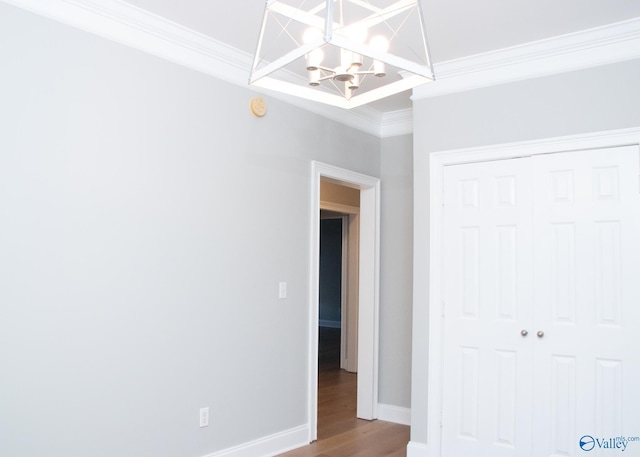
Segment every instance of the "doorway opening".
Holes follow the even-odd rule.
[[[348,284],[350,270],[348,257],[350,242],[348,238],[348,215],[327,210],[321,209],[320,214],[320,248],[319,271],[319,356],[318,363],[320,373],[325,369],[346,369],[348,354],[346,341],[348,336],[354,327],[349,328],[350,305],[358,302],[349,300],[349,290],[355,288],[357,292],[357,284]],[[354,372],[357,368],[356,364],[352,363],[353,367],[350,371]]]
[[[323,214],[338,217],[343,221],[342,231],[347,240],[347,249],[344,253],[343,260],[347,266],[342,272],[347,288],[340,288],[343,295],[340,317],[341,337],[341,349],[340,364],[345,370],[357,372],[356,414],[358,418],[372,420],[377,418],[378,380],[378,318],[379,244],[379,179],[313,161],[312,167],[311,248],[311,289],[309,323],[309,442],[315,441],[317,437],[318,399],[318,372],[320,308],[320,231],[321,209],[332,212]],[[321,184],[331,187],[336,185],[349,190],[359,196],[359,206],[343,201],[331,202],[321,199]],[[349,261],[356,262],[357,269],[350,265]],[[354,234],[356,240],[348,243]],[[355,299],[348,295],[356,293]]]

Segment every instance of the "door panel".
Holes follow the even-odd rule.
[[[517,456],[529,455],[531,447],[531,415],[521,413],[531,405],[532,375],[531,335],[524,337],[520,334],[532,322],[531,289],[532,260],[531,209],[531,173],[527,158],[504,161],[454,166],[445,168],[445,258],[443,267],[445,294],[444,344],[443,455],[454,456],[468,455]]]
[[[527,158],[445,167],[444,185],[443,342],[442,456],[452,457],[464,455],[492,456],[581,456],[580,439],[586,435],[601,440],[623,436],[637,436],[640,429],[640,395],[637,385],[640,378],[640,357],[638,331],[640,325],[640,223],[639,152],[637,147],[616,148],[543,155]],[[588,455],[611,455],[611,450],[595,446]]]
[[[638,186],[638,147],[624,147],[545,155],[532,158],[536,190],[534,198],[535,256],[535,330],[545,332],[543,337],[535,339],[534,436],[550,438],[535,440],[534,456],[577,456],[585,452],[579,448],[580,438],[585,435],[601,438],[636,435],[640,429],[638,382],[640,378],[640,355],[637,333],[640,326],[640,281],[640,198]],[[596,448],[589,455],[603,455],[611,450]]]

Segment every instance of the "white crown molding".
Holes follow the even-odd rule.
[[[640,145],[640,127],[632,127],[623,129],[595,132],[548,138],[520,141],[516,142],[431,152],[429,155],[434,163],[444,162],[448,165],[482,161],[491,161],[517,157],[525,157],[542,154],[557,153],[579,150],[584,150],[636,145]]]
[[[242,78],[247,85],[251,57],[236,50],[223,43],[120,0],[1,0],[7,3],[60,22],[180,64],[230,82],[237,83]]]
[[[344,110],[266,90],[248,86],[248,79],[252,61],[251,55],[159,16],[120,0],[1,0],[12,5],[142,51],[243,87],[262,93],[267,93],[272,97],[373,135],[381,136],[382,113],[369,107],[363,107],[351,110]]]
[[[539,77],[640,58],[640,17],[574,33],[445,62],[433,65],[437,80],[414,89],[412,100],[415,100],[486,87],[510,82]]]
[[[383,138],[397,136],[411,134],[413,133],[413,109],[405,109],[383,113],[380,125],[380,134],[379,136]]]
[[[237,85],[248,88],[248,78],[252,61],[252,56],[202,34],[120,0],[0,0],[4,2],[106,38]],[[571,34],[487,53],[435,64],[436,81],[413,89],[414,100],[463,91],[632,59],[640,58],[640,17],[630,20]],[[251,89],[343,124],[381,138],[409,134],[413,132],[412,109],[384,113],[366,106],[345,110],[250,86]]]

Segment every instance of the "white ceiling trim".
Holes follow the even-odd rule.
[[[231,52],[229,47],[202,34],[193,31],[175,23],[119,0],[1,0],[5,2],[80,29],[212,75],[230,82],[236,82],[242,77],[246,85],[251,58],[237,52]]]
[[[120,0],[0,0],[4,2],[145,52],[237,85],[248,88],[248,79],[253,56],[159,16]],[[338,122],[378,137],[402,135],[412,123],[403,126],[397,122],[384,126],[383,115],[380,111],[367,107],[356,108],[348,111],[318,103],[313,103],[295,97],[251,87],[254,91],[267,93],[272,97]]]
[[[247,87],[252,60],[252,56],[202,34],[120,0],[0,0],[10,4],[165,59],[240,86]],[[537,77],[631,59],[640,58],[640,17],[631,20],[541,41],[441,63],[433,65],[437,80],[413,89],[414,100],[485,87],[513,81]],[[268,93],[272,97],[373,135],[383,137],[408,134],[413,131],[411,109],[385,113],[366,106],[345,110],[253,87],[255,91]]]
[[[640,17],[629,20],[587,30],[468,57],[434,64],[435,81],[414,89],[413,100],[426,98],[544,76],[640,58]]]
[[[405,109],[389,112],[382,113],[380,137],[382,138],[409,134],[413,133],[413,109]]]
[[[510,143],[438,151],[430,153],[431,159],[439,161],[445,158],[448,164],[498,160],[508,157],[525,157],[542,154],[624,146],[638,146],[640,142],[640,128],[633,127],[624,129],[595,132],[542,139],[528,140]]]

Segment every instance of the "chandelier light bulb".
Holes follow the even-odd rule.
[[[307,44],[312,43],[318,41],[323,38],[323,34],[321,30],[313,27],[309,27],[311,28],[307,28],[303,34],[302,39],[304,44]]]
[[[387,38],[382,35],[376,35],[371,38],[370,43],[370,47],[374,50],[378,52],[382,52],[386,53],[389,49],[389,42]]]
[[[365,42],[367,38],[368,34],[368,29],[364,24],[360,23],[356,23],[347,27],[345,30],[346,37],[351,40],[361,44]]]

